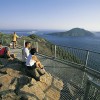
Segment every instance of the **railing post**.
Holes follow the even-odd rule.
[[[25,39],[24,41],[24,48],[25,46]]]
[[[36,46],[37,52],[39,51],[38,44],[38,42],[36,42]]]
[[[85,91],[83,100],[88,100],[88,96],[90,88],[91,85],[89,80],[87,81],[86,90]]]
[[[85,70],[88,63],[89,53],[89,51],[87,51],[86,59],[84,69]],[[83,74],[83,77],[81,87],[82,89],[83,86],[86,73],[85,71]]]
[[[54,51],[55,55],[54,57],[56,58],[56,44],[55,46],[55,53]]]
[[[87,51],[86,59],[85,63],[85,67],[86,67],[88,63],[89,53],[91,52]]]

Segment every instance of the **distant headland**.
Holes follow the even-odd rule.
[[[93,36],[95,35],[91,32],[87,30],[79,28],[73,28],[73,29],[63,32],[59,32],[47,34],[50,35],[58,36],[67,37],[67,36],[74,37],[84,37],[89,36]]]

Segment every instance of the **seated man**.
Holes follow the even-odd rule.
[[[27,59],[26,62],[27,70],[28,68],[29,72],[33,78],[34,77],[38,82],[40,80],[40,76],[46,73],[45,72],[45,71],[43,66],[37,57],[35,56],[36,50],[37,49],[33,48],[30,50],[30,54]]]
[[[9,47],[3,47],[1,41],[0,43],[0,57],[3,58],[8,58],[12,60],[16,57],[15,56],[14,54],[10,54],[10,48],[9,49],[10,46],[9,44]]]
[[[26,61],[28,56],[29,56],[30,52],[29,54],[29,50],[31,46],[30,42],[25,42],[25,46],[22,50],[22,60],[24,65]]]

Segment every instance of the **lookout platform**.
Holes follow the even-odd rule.
[[[63,79],[62,80],[64,84],[64,86],[61,92],[60,99],[61,100],[84,100],[82,99],[86,100],[85,95],[88,94],[87,98],[89,99],[87,100],[99,100],[100,98],[100,86],[98,86],[96,87],[92,84],[89,85],[89,87],[90,87],[88,91],[87,90],[87,83],[88,85],[87,80],[90,78],[92,78],[92,75],[90,73],[86,73],[83,69],[83,66],[78,67],[80,66],[79,65],[67,62],[66,62],[50,57],[40,54],[37,54],[38,57],[42,63],[44,65],[47,72],[51,73],[51,75],[59,79]],[[20,60],[22,60],[21,49],[11,49],[11,52],[16,54],[16,57]],[[100,82],[98,78],[94,78],[96,82]],[[95,87],[95,91],[89,92]],[[91,94],[94,93],[94,95]]]

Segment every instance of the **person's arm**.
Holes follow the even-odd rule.
[[[7,49],[7,53],[8,57],[10,57],[13,61],[13,59],[10,55],[10,49],[9,48],[5,48]]]
[[[31,58],[37,62],[39,62],[39,59],[35,56],[31,56],[33,57]]]
[[[29,50],[25,49],[25,54],[28,58],[29,54]]]
[[[10,55],[10,51],[7,51],[7,53],[8,57],[12,58]]]
[[[20,38],[18,37],[20,36],[16,35],[17,38]]]

